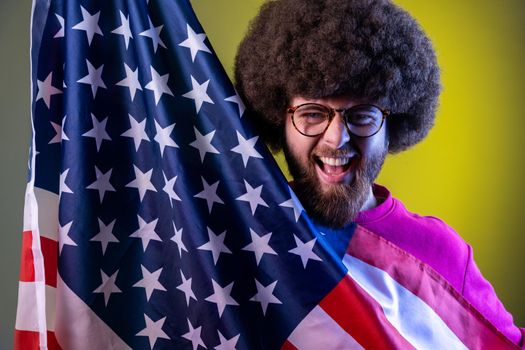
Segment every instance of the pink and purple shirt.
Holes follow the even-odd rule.
[[[491,285],[481,274],[473,259],[472,247],[465,242],[455,231],[438,218],[427,216],[422,216],[409,212],[400,201],[392,197],[390,193],[385,187],[374,185],[374,196],[385,200],[376,207],[360,212],[356,219],[356,223],[393,243],[414,256],[431,267],[440,274],[500,331],[516,344],[524,346],[525,330],[514,325],[512,315],[506,311]]]

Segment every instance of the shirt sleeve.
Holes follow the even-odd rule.
[[[466,266],[464,282],[462,289],[462,293],[467,300],[479,311],[500,331],[512,341],[524,348],[525,336],[525,329],[517,327],[514,323],[512,315],[507,311],[497,296],[495,291],[491,284],[483,277],[473,258],[472,246],[468,245],[468,258]]]

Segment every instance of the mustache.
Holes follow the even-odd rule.
[[[331,148],[327,146],[320,146],[315,148],[311,153],[310,157],[321,157],[319,156],[338,158],[338,157],[355,156],[359,156],[359,152],[349,145],[342,148],[336,149]]]

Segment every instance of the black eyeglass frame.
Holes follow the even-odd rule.
[[[368,138],[373,136],[377,134],[381,129],[387,116],[391,114],[390,110],[383,109],[375,105],[371,104],[361,104],[346,108],[335,109],[321,104],[315,103],[305,103],[295,106],[291,106],[287,108],[287,113],[291,115],[292,123],[297,131],[301,134],[308,137],[316,137],[323,134],[327,130],[335,116],[335,112],[339,112],[341,115],[348,133],[356,137],[363,138]],[[348,121],[344,116],[344,112],[356,108],[362,108],[365,107],[372,107],[378,109],[382,114],[381,124],[377,130],[373,133],[369,135],[365,136],[357,135],[353,133],[348,125]],[[299,130],[299,129],[295,123],[294,116],[295,111],[299,108],[306,105],[313,105],[321,107],[328,111],[328,122],[324,130],[319,133],[314,135],[310,135],[306,134]]]

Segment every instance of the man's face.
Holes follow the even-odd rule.
[[[350,135],[339,113],[337,113],[324,133],[318,136],[310,137],[301,134],[295,129],[290,115],[286,114],[284,153],[295,184],[294,189],[310,217],[323,225],[334,227],[341,227],[351,222],[359,211],[371,193],[371,186],[381,168],[388,149],[386,126],[384,125],[378,133],[368,138],[361,138]],[[300,97],[293,97],[290,102],[290,106],[295,106],[306,103],[315,103],[324,105],[335,109],[346,108],[359,104],[351,99],[344,97],[335,97],[316,99],[307,99]]]

